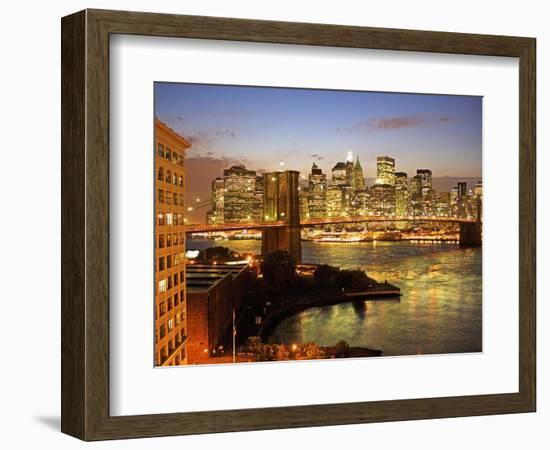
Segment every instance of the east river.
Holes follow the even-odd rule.
[[[462,248],[452,243],[412,243],[407,241],[379,242],[325,243],[302,242],[303,263],[324,263],[343,268],[364,270],[371,277],[379,281],[387,280],[401,288],[401,300],[363,301],[309,309],[282,321],[276,328],[271,337],[271,341],[289,343],[314,342],[320,345],[332,345],[342,339],[354,346],[382,349],[385,356],[398,355],[477,352],[482,351],[482,248]],[[200,249],[214,245],[222,245],[239,252],[260,253],[260,241],[250,240],[231,240],[217,242],[193,239],[188,241],[188,248]]]

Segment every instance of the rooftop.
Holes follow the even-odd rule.
[[[233,264],[235,265],[223,264],[212,265],[206,264],[187,264],[186,269],[186,285],[188,293],[195,293],[206,292],[229,274],[236,275],[249,266],[243,263],[244,264]]]

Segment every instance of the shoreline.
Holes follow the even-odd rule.
[[[377,286],[367,291],[361,292],[342,292],[334,291],[327,293],[317,293],[312,297],[308,297],[302,296],[297,299],[280,304],[267,314],[258,332],[258,336],[264,341],[270,337],[275,329],[284,319],[298,314],[308,309],[312,308],[328,306],[345,303],[353,303],[363,301],[400,301],[400,289],[394,285],[382,283],[377,283]]]

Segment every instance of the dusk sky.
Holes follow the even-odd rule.
[[[330,177],[330,170],[337,161],[344,161],[350,149],[354,157],[358,154],[367,179],[376,178],[376,156],[387,155],[396,159],[396,171],[405,171],[411,178],[419,167],[432,169],[434,178],[443,177],[481,179],[482,141],[482,97],[431,95],[278,88],[226,86],[177,83],[155,83],[155,115],[193,144],[186,156],[189,196],[208,198],[210,181],[217,176],[221,176],[224,168],[240,163],[251,169],[262,171],[280,170],[280,160],[285,163],[284,168],[300,171],[301,175],[308,175],[313,161]]]

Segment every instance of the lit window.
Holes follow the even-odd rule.
[[[167,279],[163,279],[158,282],[158,292],[161,293],[166,292],[168,285],[168,281]]]
[[[173,214],[171,213],[166,213],[166,225],[173,225]]]
[[[173,329],[174,325],[174,319],[169,319],[167,323],[168,327],[168,331],[171,331]]]

